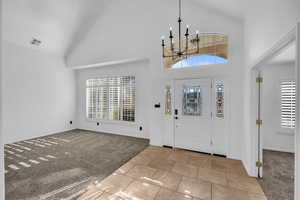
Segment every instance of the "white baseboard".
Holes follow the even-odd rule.
[[[268,150],[280,152],[293,153],[295,153],[294,150],[287,149],[277,148],[268,147],[264,147],[263,150]]]
[[[23,138],[16,141],[10,141],[3,143],[5,144],[3,145],[8,144],[19,142],[26,140],[28,140],[36,138],[43,137],[49,135],[51,135],[64,132],[74,130],[77,128],[65,128],[67,129],[57,130],[56,130],[48,132],[43,133],[39,135],[33,136],[35,137],[27,138]]]
[[[77,128],[77,129],[89,131],[95,132],[112,134],[117,135],[132,137],[144,139],[148,139],[150,138],[143,136],[145,135],[133,134],[122,133],[115,131],[110,131],[98,129],[88,128]]]

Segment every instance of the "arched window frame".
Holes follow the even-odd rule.
[[[187,57],[183,57],[173,56],[171,51],[170,46],[167,46],[165,52],[166,57],[163,60],[164,68],[170,69],[174,69],[188,67],[194,67],[206,65],[223,64],[228,62],[228,36],[220,33],[202,33],[198,35],[200,40],[199,45],[199,52],[191,54]],[[195,44],[195,35],[191,35],[188,40],[190,49],[186,51],[194,52],[198,47],[196,42]],[[175,48],[179,46],[179,42],[174,41],[173,45]],[[198,63],[191,63],[190,60],[194,59],[194,58],[198,59]],[[184,41],[182,40],[182,46]]]

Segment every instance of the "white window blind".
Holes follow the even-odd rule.
[[[86,100],[87,106],[86,110],[88,119],[116,120],[123,121],[135,121],[135,76],[122,76],[120,77],[108,77],[95,79],[91,79],[87,80],[86,85]]]
[[[295,106],[296,100],[296,86],[295,81],[282,81],[281,84],[281,127],[284,128],[295,128],[295,110],[296,104]]]

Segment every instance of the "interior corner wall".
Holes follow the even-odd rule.
[[[3,117],[2,119],[3,114],[2,105],[3,95],[2,97],[3,87],[3,76],[2,72],[3,64],[3,48],[2,44],[3,44],[2,36],[2,32],[0,32],[0,200],[4,200],[5,198],[5,192],[4,173],[4,157],[3,138],[3,127],[2,123]],[[2,27],[2,15],[0,15],[0,27]],[[2,13],[2,0],[0,0],[0,10]]]
[[[80,129],[123,135],[134,137],[143,138],[149,138],[149,128],[148,121],[149,123],[150,95],[150,91],[151,85],[149,81],[149,61],[142,61],[106,66],[76,70],[77,94],[77,109],[76,113],[77,119],[77,127]],[[135,103],[136,107],[135,112],[135,121],[133,122],[118,121],[98,120],[93,120],[87,119],[86,114],[86,82],[88,79],[106,77],[111,77],[113,76],[135,76],[136,88],[136,99]],[[99,122],[99,125],[96,123]],[[142,130],[139,128],[142,127]]]
[[[300,22],[300,0],[290,0],[286,1],[278,0],[266,0],[262,1],[258,0],[253,0],[250,4],[247,13],[246,11],[245,26],[245,52],[246,62],[248,66],[254,62],[264,53],[268,50],[279,40],[286,34],[294,28],[298,22]]]
[[[3,143],[10,143],[54,133],[69,130],[74,128],[75,124],[70,125],[69,121],[74,120],[75,114],[75,74],[73,70],[66,68],[63,58],[59,56],[17,45],[4,41],[2,48],[6,50],[3,53],[3,87],[2,99],[3,117]]]
[[[284,64],[277,64],[269,65],[263,68],[262,73],[263,78],[262,91],[262,101],[261,103],[262,107],[261,112],[261,116],[264,122],[261,130],[262,136],[262,145],[263,149],[278,151],[287,152],[295,152],[295,146],[294,142],[295,140],[294,129],[289,129],[281,128],[280,118],[281,114],[280,107],[280,101],[281,97],[280,90],[280,82],[283,80],[295,80],[294,76],[295,72],[295,63],[286,63]]]
[[[244,86],[244,92],[243,96],[245,97],[244,108],[244,118],[245,122],[244,135],[244,158],[246,167],[249,168],[251,176],[256,176],[256,170],[254,157],[255,151],[252,149],[253,145],[252,135],[256,133],[251,133],[251,119],[250,115],[251,111],[250,109],[251,87],[251,70],[252,64],[286,34],[300,21],[300,1],[296,0],[283,1],[279,0],[266,0],[262,1],[258,0],[249,1],[244,24],[245,27],[244,32],[245,65]]]
[[[300,192],[299,188],[300,186],[300,113],[298,108],[296,111],[296,116],[295,143],[295,149],[296,153],[295,154],[295,199],[299,199],[300,197]],[[299,76],[300,78],[300,21],[297,25],[296,30],[296,73],[295,73],[297,78],[296,79],[296,85],[298,86],[300,85],[300,81]],[[300,99],[300,87],[296,87],[296,99],[299,99]],[[300,103],[298,100],[296,100],[296,107],[299,107]]]

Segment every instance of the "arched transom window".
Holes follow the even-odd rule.
[[[183,57],[179,58],[174,56],[174,58],[170,57],[164,58],[164,68],[176,68],[193,67],[206,65],[228,63],[228,36],[223,34],[215,33],[203,33],[199,35],[200,42],[199,43],[199,47],[197,46],[197,42],[195,41],[195,37],[191,37],[188,41],[190,47],[190,51],[194,52],[195,49],[199,48],[199,53],[193,54],[187,57]],[[170,48],[166,48],[165,54],[172,57],[172,52]],[[182,46],[183,46],[186,41],[182,39]],[[173,44],[178,47],[179,42]]]

